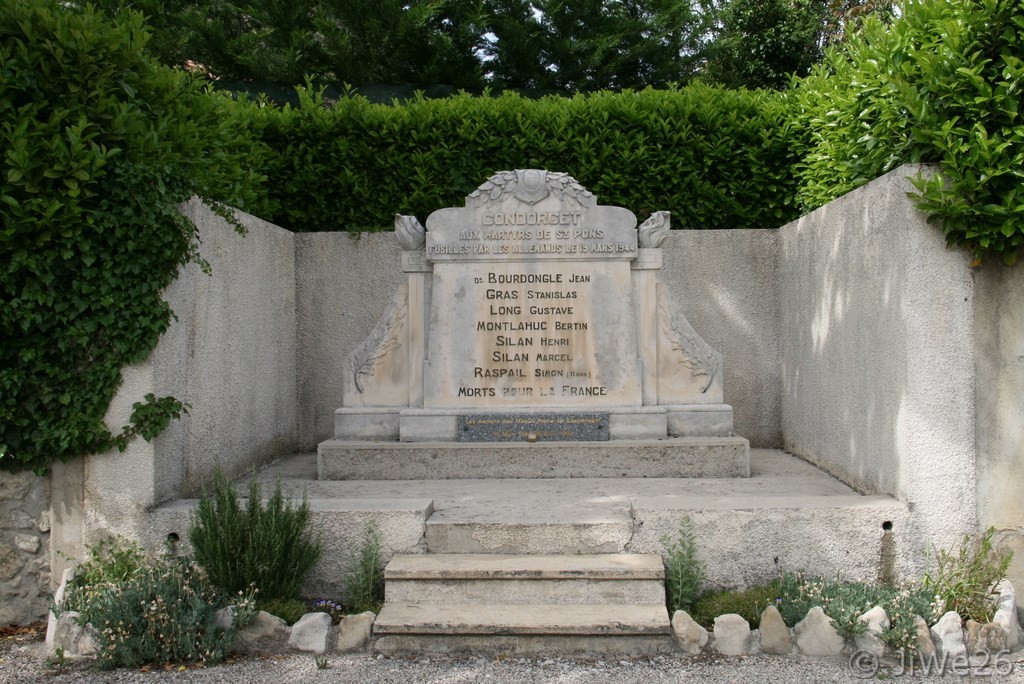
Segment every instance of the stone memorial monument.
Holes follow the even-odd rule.
[[[749,470],[747,441],[733,435],[732,408],[723,402],[722,357],[695,332],[657,277],[662,265],[661,245],[669,230],[669,212],[658,212],[637,229],[637,218],[625,208],[598,205],[595,197],[567,174],[534,169],[498,172],[466,198],[465,207],[438,209],[427,218],[426,229],[413,217],[397,216],[395,229],[408,282],[398,289],[377,326],[347,360],[342,407],[336,411],[334,439],[320,445],[321,477],[361,477],[357,471],[332,472],[324,461],[389,458],[383,444],[402,445],[408,457],[412,445],[435,447],[441,442],[454,450],[450,458],[479,458],[482,443],[540,447],[629,444],[632,450],[642,443],[688,450],[693,458],[713,460],[727,452],[728,474],[711,467],[711,474],[747,475]],[[612,469],[628,475],[629,466],[620,462]],[[437,448],[420,456],[438,461]],[[515,476],[538,476],[526,467]]]

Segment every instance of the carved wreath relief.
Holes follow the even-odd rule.
[[[501,203],[510,196],[529,205],[534,205],[554,193],[562,196],[572,206],[581,207],[594,196],[568,174],[532,169],[527,170],[503,171],[494,175],[467,197],[467,205],[488,206]]]

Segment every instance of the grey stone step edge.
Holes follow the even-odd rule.
[[[580,605],[518,604],[463,605],[412,603],[408,604],[385,604],[374,624],[374,634],[462,635],[671,635],[671,626],[665,605]]]

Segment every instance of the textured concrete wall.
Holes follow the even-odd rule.
[[[977,349],[976,383],[978,492],[978,524],[983,530],[991,526],[998,530],[1001,543],[1015,552],[1009,577],[1016,587],[1024,587],[1024,478],[1020,472],[1024,455],[1024,269],[1019,265],[1010,268],[993,261],[976,270],[976,320],[975,337]]]
[[[233,477],[294,448],[297,432],[295,279],[293,234],[248,215],[238,214],[249,233],[244,237],[196,200],[183,208],[198,227],[202,244],[200,252],[212,269],[210,276],[191,264],[164,293],[177,317],[147,360],[122,370],[122,385],[108,409],[105,420],[112,431],[127,424],[133,405],[149,393],[174,396],[192,407],[187,415],[172,424],[151,443],[136,438],[124,453],[113,451],[55,467],[51,479],[54,495],[51,507],[55,539],[50,559],[53,576],[58,579],[67,562],[60,553],[80,558],[88,544],[108,534],[144,540],[149,511],[157,504],[197,492],[219,467]]]
[[[673,231],[663,247],[665,266],[660,276],[698,333],[712,346],[723,353],[725,369],[725,401],[734,407],[736,432],[758,447],[781,447],[780,353],[778,340],[779,308],[777,273],[779,243],[776,231],[743,230],[739,231]],[[296,260],[299,343],[300,440],[302,449],[310,449],[333,434],[333,411],[341,406],[342,366],[346,356],[362,342],[382,315],[393,292],[406,279],[400,268],[400,251],[392,232],[351,236],[334,233],[296,234]]]
[[[299,357],[298,361],[299,431],[300,449],[313,451],[320,441],[333,437],[334,411],[342,405],[343,364],[348,354],[362,342],[379,320],[394,292],[407,279],[400,267],[400,249],[392,232],[359,234],[333,233],[296,234],[296,290]]]
[[[167,298],[178,317],[149,361],[157,370],[158,385],[175,388],[170,393],[191,405],[190,414],[167,430],[157,452],[173,455],[157,463],[158,501],[196,492],[218,467],[233,476],[295,447],[298,424],[294,234],[249,215],[239,214],[248,231],[244,237],[195,200],[187,205],[186,212],[199,227],[202,244],[200,252],[213,269],[209,277],[193,266],[167,291]]]
[[[44,618],[48,610],[49,572],[48,554],[50,522],[48,481],[29,472],[15,473],[0,473],[0,627],[15,624],[29,624]]]
[[[810,460],[863,492],[890,494],[910,504],[922,541],[947,545],[976,527],[974,372],[975,347],[974,330],[975,292],[966,254],[946,248],[941,232],[927,223],[905,195],[912,187],[906,177],[917,173],[917,167],[903,167],[782,228],[781,282],[783,371],[782,417],[786,448]]]
[[[735,431],[750,441],[752,447],[777,448],[782,446],[781,407],[781,375],[779,275],[779,234],[773,230],[742,230],[680,231],[671,231],[663,247],[664,265],[659,277],[664,282],[698,334],[723,355],[725,402],[733,406]]]
[[[907,506],[886,498],[849,497],[846,505],[838,505],[836,496],[824,506],[814,502],[817,497],[793,497],[792,505],[780,508],[753,503],[749,509],[722,507],[711,501],[707,506],[686,511],[696,536],[698,557],[704,565],[706,584],[716,589],[743,588],[770,582],[784,572],[800,572],[848,581],[873,582],[879,579],[885,537],[879,525],[884,521],[892,522],[894,531],[903,530],[907,532],[889,538],[894,578],[907,581],[918,578],[922,570],[920,548],[909,531]],[[638,499],[634,501],[635,531],[630,543],[632,553],[662,553],[664,548],[663,539],[677,539],[681,511],[674,508],[669,496],[662,499]]]

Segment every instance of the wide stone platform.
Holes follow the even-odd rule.
[[[287,457],[257,472],[267,494],[278,480],[284,491],[299,499],[306,492],[313,514],[313,526],[324,542],[324,555],[308,584],[309,594],[328,596],[339,592],[339,570],[371,522],[381,531],[387,557],[394,553],[504,553],[513,554],[662,553],[662,536],[674,534],[684,514],[693,521],[701,554],[712,585],[741,586],[774,578],[781,570],[800,570],[852,579],[877,579],[884,549],[898,576],[917,571],[920,560],[910,552],[912,535],[907,505],[887,496],[863,496],[803,460],[776,450],[752,449],[750,478],[604,478],[361,480],[337,481],[317,480],[316,454]],[[172,532],[185,541],[194,498],[165,503],[152,512],[149,542],[157,549]],[[238,481],[244,494],[246,477]]]
[[[522,442],[418,442],[410,443],[367,441],[331,440],[320,443],[318,453],[318,477],[322,480],[378,480],[536,478],[644,478],[747,477],[750,473],[749,442],[741,437],[691,437],[656,440],[629,440],[526,443]]]

